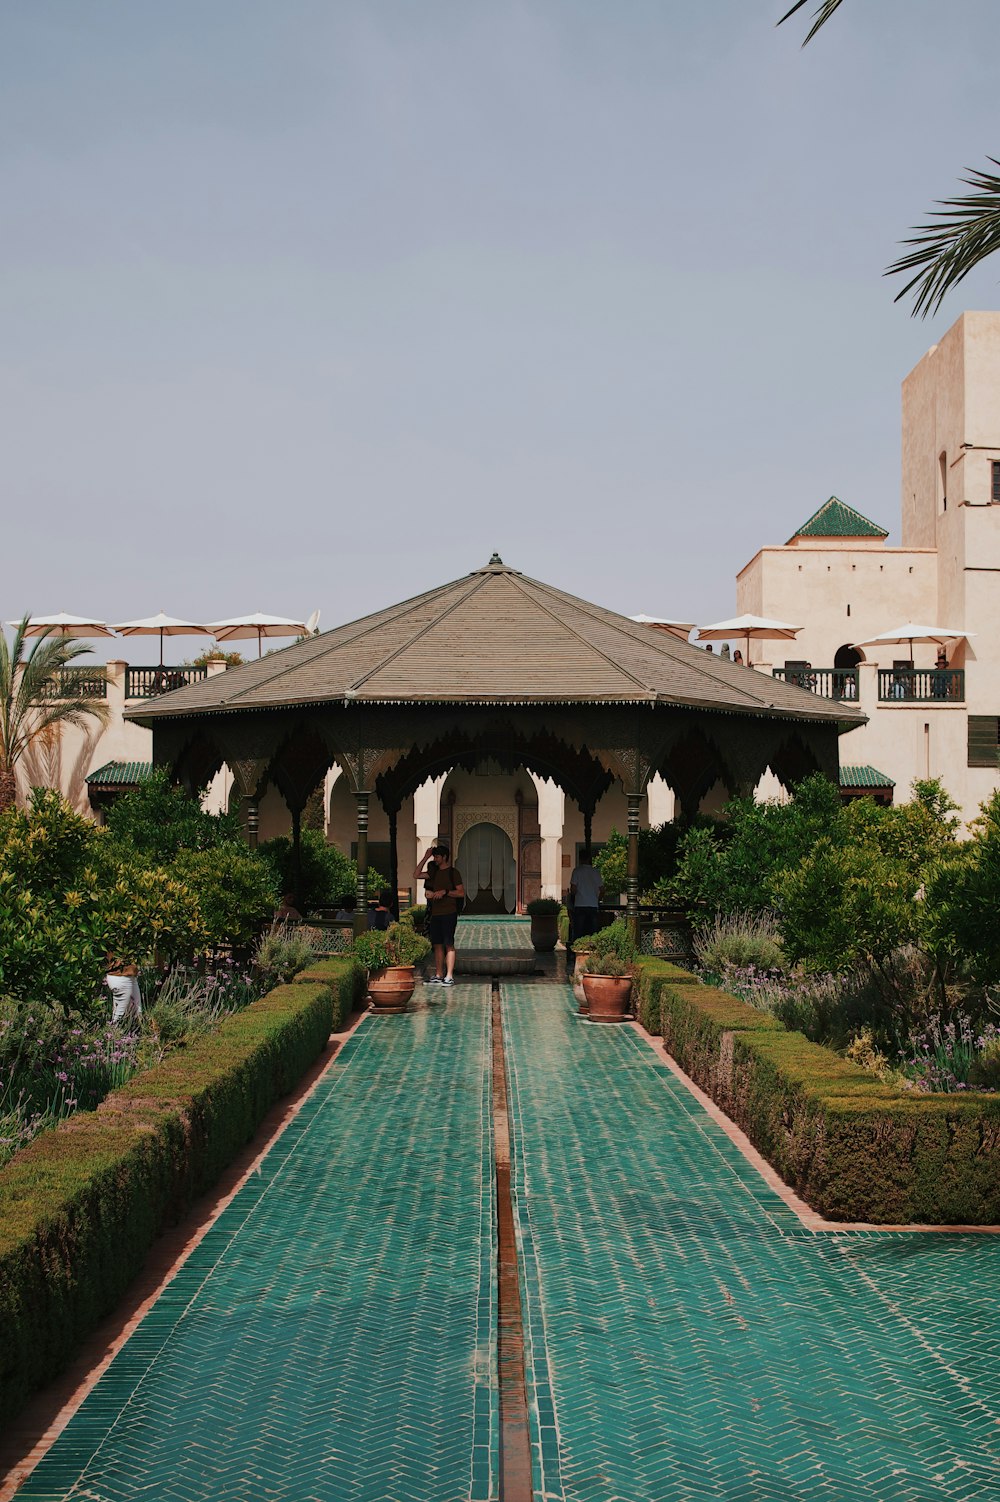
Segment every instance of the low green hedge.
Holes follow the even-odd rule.
[[[295,983],[320,983],[328,986],[333,994],[333,1031],[340,1031],[344,1028],[352,1013],[359,1008],[366,994],[367,980],[365,968],[351,956],[323,959],[309,966],[295,977]]]
[[[660,1034],[675,1060],[740,1126],[777,1171],[815,1210],[832,1220],[855,1220],[875,1223],[996,1224],[1000,1219],[1000,1094],[925,1095],[895,1089],[832,1052],[781,1026],[774,1017],[713,988],[679,982],[662,974],[662,961],[639,961],[640,1018],[649,1030]]]
[[[636,986],[637,998],[636,1013],[646,1030],[655,1034],[660,1034],[660,990],[663,984],[698,984],[698,977],[672,962],[654,958],[644,958],[637,973]]]
[[[322,978],[281,986],[222,1023],[220,1028],[136,1077],[91,1112],[81,1112],[35,1139],[0,1170],[0,1420],[12,1418],[33,1390],[56,1376],[100,1319],[112,1311],[143,1264],[154,1237],[186,1209],[195,1196],[210,1187],[252,1135],[273,1103],[292,1088],[325,1047],[337,1012],[357,990],[356,966],[350,959],[325,962]]]

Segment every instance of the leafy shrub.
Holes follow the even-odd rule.
[[[611,952],[600,956],[591,955],[587,968],[587,973],[619,978],[632,975],[632,965],[627,961],[622,959],[615,953]]]
[[[981,1050],[971,1064],[968,1076],[968,1081],[970,1088],[979,1090],[1000,1091],[1000,1038],[995,1037],[985,1043]]]
[[[268,932],[261,937],[254,953],[254,964],[270,984],[286,983],[313,960],[315,953],[314,944],[308,933],[293,925],[285,924],[274,924]]]
[[[558,899],[546,898],[537,898],[529,902],[526,906],[526,912],[528,916],[549,917],[559,915],[562,905]]]
[[[422,935],[415,932],[411,925],[400,923],[393,923],[384,931],[372,929],[354,937],[353,954],[368,970],[377,970],[392,966],[404,966],[417,965],[431,953],[431,943]]]
[[[778,925],[773,915],[767,912],[749,913],[734,912],[729,914],[719,914],[711,922],[699,929],[694,941],[695,956],[702,969],[721,977],[731,967],[769,972],[782,970],[786,964]]]
[[[209,943],[215,945],[230,944],[241,947],[251,944],[264,924],[272,917],[277,898],[271,870],[243,843],[228,843],[200,850],[181,851],[170,868],[196,896],[203,927]]]
[[[399,921],[408,925],[419,931],[423,929],[426,920],[427,912],[427,904],[416,904],[402,912]]]
[[[602,958],[608,955],[613,955],[627,964],[631,964],[637,956],[637,948],[631,937],[626,921],[622,919],[616,919],[613,923],[598,931],[581,942],[581,952],[585,949],[590,955]]]
[[[180,852],[213,849],[225,844],[246,845],[237,813],[211,814],[202,809],[199,799],[171,784],[168,773],[159,767],[138,787],[116,799],[107,814],[107,828],[112,842],[132,858],[137,854],[150,863],[169,864]]]
[[[302,828],[300,839],[301,891],[296,881],[293,842],[289,837],[281,836],[265,841],[258,847],[258,853],[271,871],[275,888],[279,892],[294,892],[303,911],[311,907],[339,906],[344,897],[355,893],[357,884],[357,865],[334,845],[328,845],[322,831]],[[371,867],[368,872],[368,891],[376,891],[386,883]]]

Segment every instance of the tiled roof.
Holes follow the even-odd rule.
[[[842,788],[852,789],[857,788],[883,788],[896,786],[894,780],[871,765],[842,765],[839,770],[839,781]]]
[[[87,775],[86,782],[91,786],[135,786],[149,778],[152,772],[152,763],[144,761],[123,762],[119,761],[111,761]]]
[[[409,600],[136,707],[127,717],[145,725],[180,716],[314,704],[393,703],[530,704],[535,703],[656,703],[849,724],[865,722],[858,708],[830,701],[704,651],[491,561],[486,567]]]
[[[793,535],[792,541],[796,537],[873,537],[884,538],[888,536],[888,531],[869,520],[853,508],[840,501],[836,496],[831,496]]]

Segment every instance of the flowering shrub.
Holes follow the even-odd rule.
[[[1000,1046],[1000,1031],[992,1024],[988,1024],[980,1031],[975,1030],[970,1019],[960,1013],[955,1021],[943,1022],[940,1017],[933,1017],[922,1032],[910,1035],[907,1048],[899,1051],[900,1067],[903,1074],[915,1082],[917,1089],[927,1092],[941,1092],[952,1093],[974,1087],[969,1077],[978,1072],[976,1068],[981,1054],[992,1055]]]

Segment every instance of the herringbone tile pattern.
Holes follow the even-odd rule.
[[[70,1498],[102,1502],[222,1502],[465,1502],[497,1496],[497,1412],[488,987],[466,985],[415,1014],[364,1021],[302,1110],[163,1295],[19,1494],[24,1502]]]
[[[526,918],[511,917],[503,918],[481,918],[473,916],[459,919],[456,937],[456,948],[461,949],[502,952],[512,950],[531,950],[530,931],[530,920]]]
[[[515,983],[504,986],[516,1215],[522,1246],[529,1394],[535,1416],[534,1451],[536,1495],[568,1502],[649,1502],[653,1499],[858,1502],[936,1502],[1000,1497],[1000,1237],[807,1231],[632,1031],[579,1021],[568,989]]]

